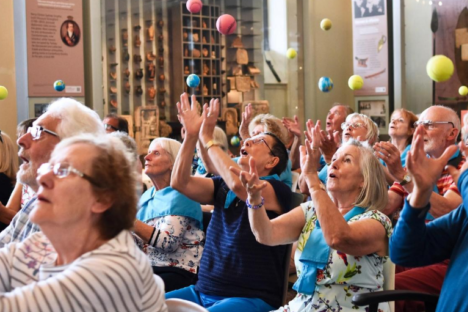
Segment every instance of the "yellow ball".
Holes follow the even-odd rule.
[[[0,86],[0,100],[4,100],[8,95],[8,89],[7,91],[6,87],[2,86]]]
[[[449,80],[452,75],[454,71],[454,66],[452,61],[447,57],[443,55],[436,55],[431,58],[428,62],[426,68],[427,73],[429,77],[433,80],[437,82],[443,82]]]
[[[327,31],[332,28],[332,23],[330,19],[326,18],[321,21],[320,26],[322,30]]]
[[[287,58],[292,59],[294,59],[297,55],[297,53],[295,49],[291,48],[288,49],[286,54]]]
[[[350,77],[348,81],[349,88],[352,90],[358,90],[362,88],[364,83],[362,77],[358,75],[354,75]]]
[[[465,96],[468,95],[468,87],[465,86],[461,86],[459,89],[459,93],[461,96]]]

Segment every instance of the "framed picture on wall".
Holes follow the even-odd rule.
[[[357,110],[360,114],[363,114],[371,118],[377,125],[379,129],[380,134],[387,134],[388,130],[388,120],[389,112],[388,101],[387,97],[372,98],[356,98],[356,102]]]

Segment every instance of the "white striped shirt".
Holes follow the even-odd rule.
[[[164,300],[164,288],[153,276],[153,272],[146,256],[135,244],[131,234],[123,230],[120,234],[95,250],[84,254],[73,262],[65,266],[55,266],[56,253],[51,244],[42,232],[35,233],[22,242],[10,244],[0,250],[0,311],[157,311],[166,312],[167,308]]]

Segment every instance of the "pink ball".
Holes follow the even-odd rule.
[[[229,35],[235,32],[237,24],[235,18],[232,16],[228,14],[222,14],[217,20],[216,25],[217,29],[221,34],[225,35]]]
[[[186,7],[188,11],[194,14],[199,13],[202,8],[203,4],[201,0],[190,0],[186,3]]]

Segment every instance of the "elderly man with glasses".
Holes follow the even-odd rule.
[[[37,171],[42,164],[47,163],[53,150],[58,143],[63,139],[84,133],[97,134],[105,134],[99,117],[97,113],[78,102],[69,98],[62,98],[49,105],[46,112],[34,122],[32,127],[28,128],[27,133],[20,137],[17,142],[20,147],[18,155],[23,162],[19,169],[17,176],[18,181],[28,186],[35,192],[38,190]],[[8,227],[0,233],[0,248],[9,243],[22,241],[32,233],[40,231],[37,225],[30,222],[29,218],[29,214],[34,207],[37,198],[34,196],[16,215]],[[8,214],[12,211],[1,206],[0,213]]]
[[[460,131],[460,120],[456,112],[449,108],[441,106],[431,106],[420,115],[419,121],[415,123],[415,127],[423,124],[424,151],[429,158],[439,158],[448,147],[456,144],[457,138]],[[399,268],[400,272],[396,276],[395,289],[407,289],[432,293],[439,293],[447,270],[448,260],[441,263],[419,268],[411,269]],[[426,222],[443,216],[455,209],[463,202],[460,193],[452,177],[445,168],[435,186],[430,199],[430,209],[426,217]],[[390,173],[401,182],[395,182],[389,190],[389,203],[386,210],[390,211],[401,206],[406,195],[413,191],[413,183],[409,174],[402,168],[389,168]],[[396,311],[419,311],[424,305],[416,306],[420,303],[403,301],[396,304]],[[458,149],[446,164],[460,169],[465,162],[465,158]]]

